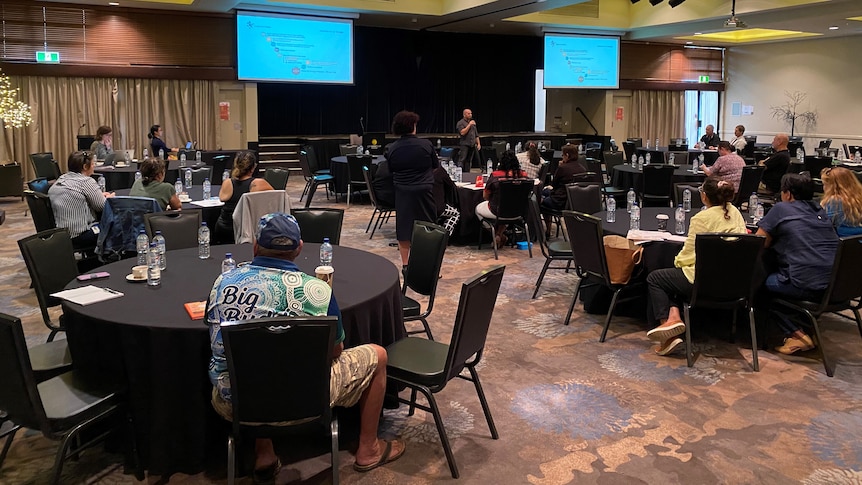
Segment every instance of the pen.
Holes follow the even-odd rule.
[[[119,294],[121,293],[117,291],[109,288],[104,288],[102,289],[110,293],[115,294]]]

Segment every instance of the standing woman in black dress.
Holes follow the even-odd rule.
[[[402,136],[399,140],[387,146],[386,155],[395,187],[396,233],[403,267],[407,265],[414,221],[423,221],[434,222],[436,218],[436,210],[433,192],[434,180],[432,171],[440,166],[436,152],[430,141],[415,137],[419,117],[415,112],[401,111],[394,116],[392,130],[395,135]]]

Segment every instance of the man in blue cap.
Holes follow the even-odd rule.
[[[206,322],[210,327],[212,357],[209,372],[213,386],[212,403],[216,411],[225,419],[232,420],[230,383],[220,328],[222,322],[268,317],[272,315],[311,316],[329,315],[338,317],[336,344],[331,370],[330,389],[331,406],[349,407],[360,403],[360,435],[354,468],[358,471],[367,471],[399,458],[406,447],[400,440],[386,441],[377,438],[377,429],[385,392],[387,355],[384,348],[371,344],[345,349],[343,343],[345,336],[338,307],[328,284],[301,271],[294,262],[301,252],[303,244],[299,225],[293,216],[282,213],[272,213],[261,217],[257,230],[252,262],[221,275],[216,279],[207,304]],[[257,439],[255,445],[256,459],[254,477],[256,483],[271,482],[279,472],[280,464],[270,439]]]

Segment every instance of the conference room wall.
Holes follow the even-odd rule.
[[[608,90],[586,89],[547,89],[546,125],[547,131],[555,131],[554,119],[558,116],[562,118],[562,124],[560,131],[566,133],[593,133],[593,130],[584,118],[576,109],[580,107],[593,124],[599,130],[600,134],[605,134],[607,130],[605,125],[606,115],[606,107],[608,103],[608,94],[613,92]]]
[[[787,101],[785,91],[800,91],[807,94],[807,99],[800,107],[802,111],[816,111],[819,115],[817,126],[810,127],[800,126],[797,122],[796,135],[805,137],[805,145],[809,153],[821,139],[833,138],[832,147],[840,147],[842,143],[861,145],[862,131],[858,118],[861,95],[859,80],[862,76],[862,66],[859,62],[860,36],[732,47],[727,50],[727,90],[722,96],[720,116],[720,129],[722,138],[729,138],[736,124],[744,124],[747,134],[758,135],[758,142],[769,143],[776,132],[790,132],[790,124],[772,118],[770,107],[784,105]],[[734,102],[753,106],[754,114],[750,116],[733,116],[731,109]]]

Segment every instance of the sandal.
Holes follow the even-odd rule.
[[[277,459],[275,463],[264,469],[255,469],[252,476],[254,484],[273,484],[280,471],[281,467],[280,459]]]
[[[390,455],[393,442],[398,442],[398,440],[389,441],[385,441],[386,445],[382,453],[377,462],[365,465],[360,465],[354,462],[353,467],[355,471],[364,473],[396,460],[402,456],[406,450],[406,445],[398,452],[394,455]]]
[[[685,324],[680,321],[663,324],[654,328],[647,332],[647,336],[650,340],[654,340],[664,342],[676,336],[685,332]]]

